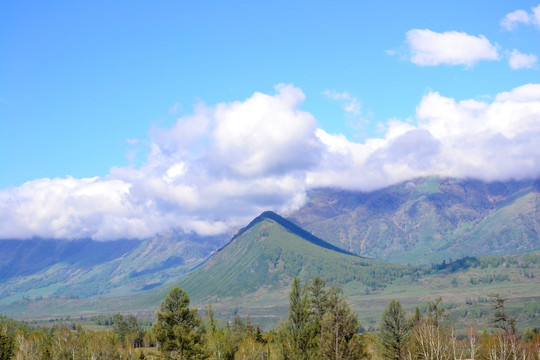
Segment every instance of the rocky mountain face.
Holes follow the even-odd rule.
[[[357,254],[396,262],[417,264],[434,262],[474,255],[521,253],[540,249],[540,181],[518,181],[486,183],[475,180],[462,180],[443,178],[424,178],[410,181],[368,193],[329,189],[320,189],[312,191],[309,202],[288,218],[315,235],[336,246]]]

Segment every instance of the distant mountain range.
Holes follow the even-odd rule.
[[[199,237],[193,234],[170,234],[157,236],[147,240],[122,240],[103,242],[84,240],[73,241],[36,239],[26,240],[0,240],[0,306],[23,298],[48,297],[73,297],[86,298],[100,296],[109,296],[129,294],[161,285],[184,275],[203,261],[227,241],[226,236],[212,237]]]
[[[410,305],[443,294],[457,303],[465,302],[464,295],[479,298],[490,292],[508,292],[512,298],[540,302],[539,272],[540,256],[500,258],[494,268],[460,267],[439,266],[435,272],[416,266],[476,255],[506,255],[540,250],[540,205],[538,181],[487,183],[471,180],[427,178],[414,180],[369,193],[327,189],[313,190],[307,204],[286,219],[272,212],[264,212],[234,236],[201,237],[183,234],[162,235],[146,240],[120,240],[112,242],[45,240],[0,240],[0,313],[29,317],[50,314],[122,312],[154,312],[173,284],[185,288],[197,305],[213,304],[218,315],[227,318],[236,312],[249,313],[261,322],[273,323],[286,313],[287,295],[292,277],[297,276],[307,282],[316,276],[341,285],[354,301],[375,301],[357,310],[374,320],[388,300],[397,296]],[[448,292],[448,288],[456,288],[460,293]],[[520,290],[513,286],[527,286]]]
[[[3,307],[1,312],[11,316],[23,318],[46,318],[70,315],[74,316],[118,312],[132,313],[151,317],[172,286],[179,286],[187,291],[196,307],[212,305],[217,317],[231,319],[235,314],[250,315],[253,321],[268,329],[287,314],[288,294],[293,276],[299,276],[305,285],[318,275],[329,283],[341,286],[366,327],[375,326],[385,305],[392,299],[398,298],[409,308],[440,296],[444,297],[444,305],[452,315],[454,323],[462,330],[471,322],[485,327],[492,312],[487,295],[496,291],[509,298],[507,311],[518,317],[519,326],[535,326],[540,318],[540,253],[533,253],[500,257],[469,257],[454,262],[422,267],[397,264],[362,257],[345,252],[315,237],[274,213],[266,212],[255,219],[226,245],[193,271],[178,280],[150,289],[138,291],[130,295],[83,299],[56,297],[24,299]]]
[[[462,180],[446,178],[423,178],[406,182],[368,193],[329,189],[314,190],[310,195],[308,203],[288,218],[313,234],[338,247],[357,254],[395,262],[416,264],[438,262],[470,255],[500,255],[540,250],[540,181],[515,181],[486,183],[476,180]]]

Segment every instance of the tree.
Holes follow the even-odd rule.
[[[291,337],[292,335],[293,346],[303,354],[306,354],[309,341],[311,336],[309,323],[310,317],[310,310],[307,296],[303,288],[301,288],[299,278],[295,277],[293,280],[291,287],[291,291],[289,295],[289,312],[288,317],[290,332]]]
[[[471,360],[475,360],[477,354],[480,346],[479,345],[479,340],[478,331],[474,325],[470,324],[466,334],[467,336],[467,340],[469,351],[469,357]]]
[[[202,334],[202,330],[200,326],[201,321],[196,309],[189,309],[190,300],[188,294],[177,286],[170,291],[168,295],[162,303],[160,309],[156,312],[157,320],[153,328],[160,345],[160,349],[167,359],[202,359],[206,358]]]
[[[349,306],[345,300],[340,298],[325,312],[321,322],[321,331],[319,347],[319,351],[322,359],[343,360],[352,360],[361,359],[366,357],[365,348],[358,333],[360,329],[360,324],[355,314],[353,314]]]
[[[438,297],[432,302],[427,302],[427,321],[435,326],[442,325],[443,321],[447,320],[447,316],[445,313],[445,309],[440,305],[442,301],[442,297]]]
[[[489,296],[493,298],[494,303],[493,308],[495,311],[491,320],[493,327],[502,329],[507,333],[505,334],[511,335],[516,333],[516,319],[513,317],[509,317],[506,312],[505,307],[506,298],[502,298],[499,294],[490,294]]]
[[[392,300],[386,307],[381,317],[380,334],[380,340],[383,347],[383,354],[386,359],[392,359],[399,360],[403,359],[405,355],[404,351],[410,337],[410,333],[412,326],[411,322],[407,319],[405,313],[399,300]]]
[[[14,345],[14,337],[9,333],[8,326],[4,324],[0,324],[0,360],[6,360],[11,359],[13,355]]]
[[[326,310],[328,306],[329,296],[328,292],[326,289],[326,284],[324,280],[318,277],[315,277],[312,282],[312,284],[308,287],[309,295],[309,300],[311,307],[311,311],[318,331],[320,331],[320,323]]]

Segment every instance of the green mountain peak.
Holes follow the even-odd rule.
[[[354,281],[368,288],[381,288],[408,270],[405,266],[385,263],[381,261],[359,257],[348,253],[319,239],[291,222],[272,212],[264,212],[238,233],[230,243],[217,252],[204,264],[174,284],[188,291],[194,303],[198,305],[211,304],[215,307],[223,306],[228,303],[239,303],[238,298],[265,300],[273,299],[271,303],[276,304],[275,299],[281,297],[285,298],[293,277],[298,276],[303,281],[309,281],[317,276],[330,283],[344,284]]]
[[[258,224],[267,220],[273,221],[291,233],[313,244],[327,249],[346,254],[355,255],[347,251],[333,245],[317,237],[290,221],[272,211],[265,211],[254,219],[245,227],[239,230],[236,235],[234,235],[229,243],[219,250],[220,251],[236,239]]]

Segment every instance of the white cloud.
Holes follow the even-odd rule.
[[[452,65],[461,65],[472,66],[478,62],[484,60],[498,60],[499,56],[497,46],[490,43],[490,41],[482,35],[476,36],[469,35],[463,32],[450,31],[442,33],[434,32],[428,29],[412,29],[406,33],[406,41],[410,49],[411,56],[410,59],[412,63],[422,66],[431,66],[443,64]]]
[[[145,165],[138,169],[133,167],[113,168],[107,177],[87,179],[42,179],[31,181],[19,187],[0,191],[0,238],[27,238],[31,237],[112,239],[129,237],[142,238],[175,228],[207,235],[226,232],[234,226],[243,225],[258,213],[268,209],[281,211],[293,208],[303,199],[305,171],[318,164],[323,147],[315,135],[316,121],[312,115],[299,109],[305,97],[301,90],[291,85],[278,85],[274,95],[256,93],[246,100],[209,106],[198,104],[193,115],[180,118],[172,128],[166,129],[153,128],[150,132],[150,149]],[[130,144],[136,145],[137,141],[129,140]]]
[[[279,85],[273,95],[258,93],[243,101],[208,106],[200,103],[191,116],[180,118],[172,128],[150,131],[150,150],[144,166],[113,168],[108,176],[85,179],[40,179],[0,191],[0,238],[28,238],[32,237],[113,239],[130,237],[139,238],[174,229],[197,232],[202,235],[223,233],[236,226],[243,225],[263,210],[290,211],[302,205],[308,189],[321,186],[337,186],[350,189],[371,190],[419,176],[439,175],[494,180],[521,179],[540,175],[540,84],[529,84],[496,95],[492,101],[458,100],[431,91],[419,102],[414,119],[388,121],[382,138],[370,138],[361,143],[317,129],[315,117],[299,109],[305,97],[301,90],[290,85]]]
[[[540,142],[540,85],[530,84],[497,95],[492,103],[469,99],[460,101],[432,92],[426,95],[417,107],[415,125],[409,122],[395,121],[389,123],[384,138],[368,140],[362,144],[351,142],[341,136],[331,135],[320,129],[317,134],[327,148],[322,162],[317,168],[307,173],[307,182],[310,187],[325,186],[339,186],[364,190],[371,190],[415,177],[432,175],[479,178],[486,181],[516,179],[540,176],[540,148],[534,144]]]
[[[352,116],[360,116],[362,113],[362,108],[360,103],[358,99],[350,94],[346,91],[342,92],[338,92],[334,90],[325,90],[322,94],[332,100],[340,101],[342,103],[343,109],[346,113]]]
[[[531,68],[535,66],[537,62],[537,56],[533,54],[524,54],[519,52],[518,50],[514,49],[509,55],[509,66],[513,69],[520,69],[527,68],[525,69]]]
[[[516,11],[509,13],[502,19],[500,23],[503,28],[507,30],[512,30],[516,28],[519,23],[528,24],[532,22],[532,18],[526,11],[522,10],[516,10]]]
[[[229,104],[221,104],[216,107],[214,112],[215,126],[212,135],[211,159],[216,167],[224,167],[223,170],[230,171],[242,176],[266,176],[294,171],[303,170],[315,164],[318,159],[319,145],[314,135],[317,120],[310,114],[299,110],[299,107],[306,97],[300,89],[287,85],[281,85],[276,88],[278,92],[274,97],[260,93],[256,93],[246,101]]]
[[[517,10],[507,14],[501,21],[500,23],[503,28],[507,30],[513,30],[520,24],[524,24],[526,25],[533,24],[540,28],[540,4],[530,9],[532,10],[530,13],[524,10]]]
[[[532,13],[533,23],[538,27],[540,27],[540,5],[536,5],[538,6],[532,8]]]

